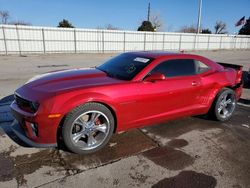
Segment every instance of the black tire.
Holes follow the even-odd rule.
[[[64,121],[62,128],[62,137],[65,144],[68,149],[73,152],[79,154],[86,154],[93,153],[103,148],[109,141],[113,134],[115,125],[114,118],[110,110],[105,106],[99,103],[94,103],[90,102],[92,103],[87,103],[83,105],[77,107],[67,114]],[[76,126],[76,121],[78,121],[82,114],[94,111],[101,113],[105,116],[104,120],[108,119],[107,128],[108,129],[107,133],[102,133],[105,134],[105,135],[101,144],[93,148],[89,149],[84,148],[77,145],[75,145],[79,143],[74,142],[72,137],[74,136],[73,130],[75,130],[77,125]],[[78,142],[83,142],[79,144],[83,144],[88,145],[87,140],[85,144],[81,139],[83,138],[80,138]],[[83,131],[87,130],[86,125]],[[85,135],[83,136],[88,138],[86,139],[89,139],[89,137]],[[89,119],[86,123],[91,121]],[[92,137],[94,136],[91,131]],[[91,118],[91,115],[89,115],[89,118]],[[75,131],[75,134],[79,133]]]
[[[226,121],[230,119],[233,114],[235,110],[237,101],[236,102],[236,97],[235,92],[231,89],[227,88],[223,88],[217,95],[215,98],[215,99],[209,113],[210,113],[210,117],[218,121]],[[226,104],[222,102],[223,100],[224,99],[225,101],[229,101],[230,98],[231,102],[231,103]],[[225,113],[224,112],[224,107],[226,112],[227,111],[229,112]],[[227,98],[225,99],[223,98]]]

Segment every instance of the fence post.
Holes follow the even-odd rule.
[[[2,27],[3,33],[3,37],[5,49],[5,54],[8,55],[7,44],[5,33],[5,30],[3,25]]]
[[[182,35],[180,33],[179,44],[179,52],[181,49],[181,45],[182,39]]]
[[[44,29],[43,27],[42,29],[42,33],[43,47],[43,52],[45,55],[46,51],[45,40]]]
[[[242,37],[240,37],[240,49],[242,49]]]
[[[247,45],[248,50],[250,47],[250,38],[248,38]]]
[[[102,31],[102,53],[104,53],[104,31]]]
[[[230,49],[234,49],[234,36],[232,36],[230,44]]]
[[[164,52],[165,48],[165,35],[167,34],[163,34],[163,43],[162,47],[163,45],[162,49]]]
[[[96,50],[99,54],[99,32],[100,31],[96,30],[96,42],[95,40],[96,44]]]
[[[74,31],[74,48],[75,54],[77,52],[77,48],[76,39],[76,29],[74,29],[73,33]]]
[[[234,36],[234,49],[236,49],[236,46],[237,38],[238,37]]]
[[[18,25],[16,25],[16,29],[17,39],[18,45],[19,53],[20,57],[22,55],[21,50],[20,38],[19,34]]]
[[[144,32],[144,52],[146,49],[146,32]]]
[[[207,46],[207,50],[209,50],[210,44],[210,35],[208,35],[208,40],[207,44],[208,42]]]
[[[197,34],[194,34],[193,49],[194,51],[196,48],[196,44]]]
[[[151,50],[153,50],[155,45],[154,40],[155,42],[155,35],[153,31],[152,34],[152,40],[150,41],[151,43]]]
[[[220,45],[219,49],[223,48],[222,47],[222,35],[220,38]]]
[[[125,49],[126,45],[125,47],[126,35],[125,37],[126,33],[124,31],[123,36],[123,50],[125,53]]]

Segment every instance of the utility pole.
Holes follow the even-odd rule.
[[[147,21],[151,20],[150,19],[150,2],[148,5],[148,10]]]
[[[202,0],[199,0],[199,7],[198,16],[197,29],[197,34],[201,33],[200,32],[201,20],[202,6]]]

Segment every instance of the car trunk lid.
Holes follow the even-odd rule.
[[[234,69],[236,72],[236,80],[235,84],[238,84],[242,82],[242,76],[243,70],[242,72],[243,66],[239,65],[226,63],[218,62],[217,62],[218,64],[224,67],[224,69]]]

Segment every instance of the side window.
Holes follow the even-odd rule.
[[[197,74],[199,74],[205,72],[210,69],[207,65],[197,60],[195,60],[196,64],[196,70]]]
[[[195,75],[197,71],[196,70],[196,63],[194,60],[190,59],[178,59],[174,60],[169,60],[161,63],[154,68],[151,72],[151,73],[155,72],[159,72],[163,74],[167,77],[185,76],[190,75]]]

